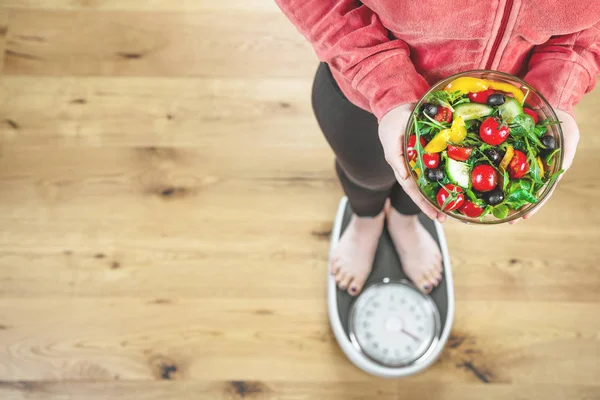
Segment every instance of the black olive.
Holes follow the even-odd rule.
[[[545,147],[546,148],[542,150],[542,153],[546,154],[550,153],[556,149],[556,142],[554,137],[550,135],[546,135],[541,138],[541,142]]]
[[[503,104],[504,104],[506,99],[504,94],[500,93],[495,93],[491,95],[490,95],[487,100],[487,104],[491,106],[499,106]]]
[[[423,113],[432,118],[433,118],[437,115],[438,111],[438,107],[435,105],[431,103],[425,103],[422,107],[422,109]]]
[[[490,205],[494,206],[501,203],[504,199],[504,194],[502,190],[498,187],[497,187],[492,190],[488,192],[484,193],[483,198],[484,201]]]
[[[495,165],[499,165],[504,155],[502,151],[495,149],[488,149],[485,153],[488,157]]]
[[[428,169],[426,172],[427,178],[431,181],[439,181],[443,180],[444,176],[444,172],[440,169],[438,168],[434,168],[436,169]]]

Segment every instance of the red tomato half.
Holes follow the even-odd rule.
[[[473,218],[479,217],[484,211],[485,210],[474,203],[468,200],[466,200],[461,208],[460,207],[460,212],[466,216]]]
[[[529,115],[533,118],[535,124],[537,124],[539,120],[539,118],[537,114],[534,110],[524,107],[523,109],[524,113],[528,114]]]
[[[446,122],[448,123],[452,121],[452,112],[449,108],[443,107],[439,107],[439,108],[438,112],[434,118],[437,121],[442,122]]]
[[[485,192],[490,191],[496,187],[497,183],[497,175],[495,169],[489,165],[483,164],[484,165],[479,165],[473,168],[471,175],[472,185],[474,189],[480,192]]]
[[[494,117],[489,117],[483,121],[480,127],[480,136],[483,141],[488,144],[496,146],[504,142],[508,138],[509,134],[509,128],[506,126],[500,126],[500,124]]]
[[[428,153],[424,153],[422,157],[426,168],[431,169],[436,168],[439,166],[440,160],[440,153],[434,153],[430,154]]]
[[[492,89],[487,89],[487,90],[479,92],[472,92],[468,93],[468,98],[469,98],[471,102],[483,104],[487,103],[487,101],[490,95],[494,94],[494,90]]]
[[[414,147],[416,143],[416,135],[413,135],[409,137],[407,150],[407,156],[410,162],[411,161],[415,161],[417,155],[416,151]],[[422,137],[420,137],[420,142],[423,147],[426,145],[426,140]]]
[[[459,146],[448,145],[447,150],[448,157],[455,160],[460,161],[467,161],[470,156],[473,150],[472,148],[458,147]]]
[[[508,169],[509,175],[511,179],[518,179],[523,177],[529,170],[529,164],[527,163],[527,159],[526,155],[522,152],[518,150],[514,150],[514,154],[509,164]]]
[[[458,193],[453,200],[447,203],[443,209],[443,211],[452,211],[457,209],[461,207],[465,200],[463,192],[461,188],[452,184],[447,184],[439,190],[436,196],[436,199],[439,206],[441,208],[450,196],[450,192]]]

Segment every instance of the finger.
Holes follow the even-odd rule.
[[[410,172],[405,162],[403,162],[403,155],[401,149],[398,155],[392,155],[387,158],[386,157],[387,161],[395,172],[397,173],[402,181],[407,180],[410,176]],[[398,180],[398,175],[397,178]]]
[[[520,218],[515,220],[509,221],[509,225],[515,225],[522,219]]]

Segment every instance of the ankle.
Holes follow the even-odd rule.
[[[393,217],[394,222],[402,226],[408,227],[412,227],[418,224],[419,220],[417,215],[409,215],[403,214],[399,212],[394,208],[390,208],[390,210],[388,214],[388,218]]]
[[[356,229],[360,231],[365,230],[371,230],[377,227],[382,227],[385,219],[385,213],[382,211],[381,213],[373,217],[361,217],[353,214],[351,223]]]

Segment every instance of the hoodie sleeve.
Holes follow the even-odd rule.
[[[600,23],[587,29],[573,34],[558,36],[554,36],[544,44],[535,47],[529,63],[529,70],[523,79],[540,92],[549,102],[553,107],[572,114],[573,106],[579,102],[584,94],[592,90],[596,83],[596,79],[600,71]]]
[[[418,101],[429,88],[427,81],[417,72],[409,56],[411,51],[406,43],[397,39],[390,40],[390,34],[373,11],[355,0],[275,0],[279,7],[301,33],[312,45],[319,59],[341,74],[359,92],[369,101],[370,109],[378,119],[397,106]]]

